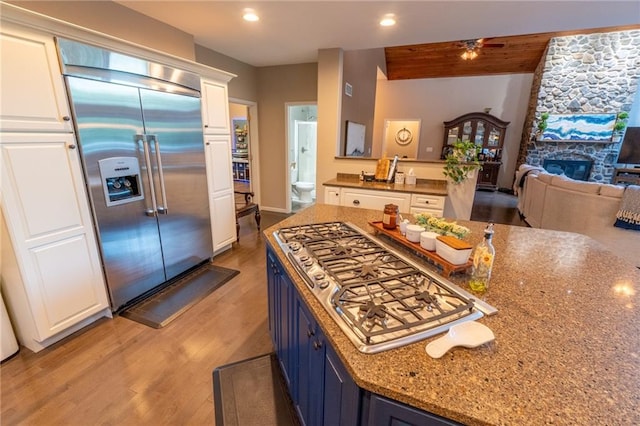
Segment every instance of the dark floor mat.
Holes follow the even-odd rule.
[[[157,293],[122,311],[119,315],[154,328],[160,328],[164,326],[221,286],[237,275],[239,271],[208,264],[169,285]]]
[[[260,425],[287,426],[300,424],[296,415],[283,378],[276,356],[272,353],[216,368],[213,373],[215,413],[216,426],[243,426]]]

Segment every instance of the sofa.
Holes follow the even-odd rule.
[[[522,173],[528,167],[524,164],[518,171],[514,188],[518,196],[518,208],[522,217],[531,227],[579,233],[597,240],[619,256],[630,261],[640,268],[640,231],[620,228],[613,226],[616,221],[616,215],[620,209],[625,188],[621,186],[591,182],[577,181],[562,175],[551,174],[539,169],[529,167],[528,172]]]

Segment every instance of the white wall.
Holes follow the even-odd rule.
[[[422,119],[418,158],[428,160],[439,159],[443,141],[444,130],[443,123],[470,112],[483,112],[485,108],[491,108],[490,114],[510,123],[507,129],[503,154],[503,163],[498,183],[499,187],[510,188],[513,181],[517,156],[533,78],[533,74],[511,74],[491,76],[423,79],[411,80],[378,80],[373,139],[374,147],[381,146],[384,136],[384,119]]]

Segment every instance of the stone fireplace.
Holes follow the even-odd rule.
[[[584,180],[601,183],[610,183],[615,170],[615,162],[620,143],[568,142],[562,142],[534,141],[529,144],[527,151],[527,164],[538,166],[545,168],[545,161],[550,162],[561,160],[562,161],[580,161],[587,162],[591,164],[588,174]]]
[[[587,181],[603,183],[610,183],[615,171],[616,161],[621,144],[619,140],[598,142],[583,140],[557,141],[539,140],[536,134],[536,128],[542,113],[557,114],[592,114],[629,112],[632,108],[640,77],[640,30],[624,31],[552,38],[534,74],[531,95],[522,135],[518,164],[525,163],[543,167],[545,160],[591,161],[592,165]]]

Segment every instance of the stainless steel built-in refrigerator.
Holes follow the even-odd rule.
[[[210,259],[212,255],[212,246],[199,92],[199,78],[183,79],[187,73],[94,47],[59,39],[58,43],[68,92],[70,96],[80,150],[99,238],[103,263],[113,309],[117,309],[186,271]]]

